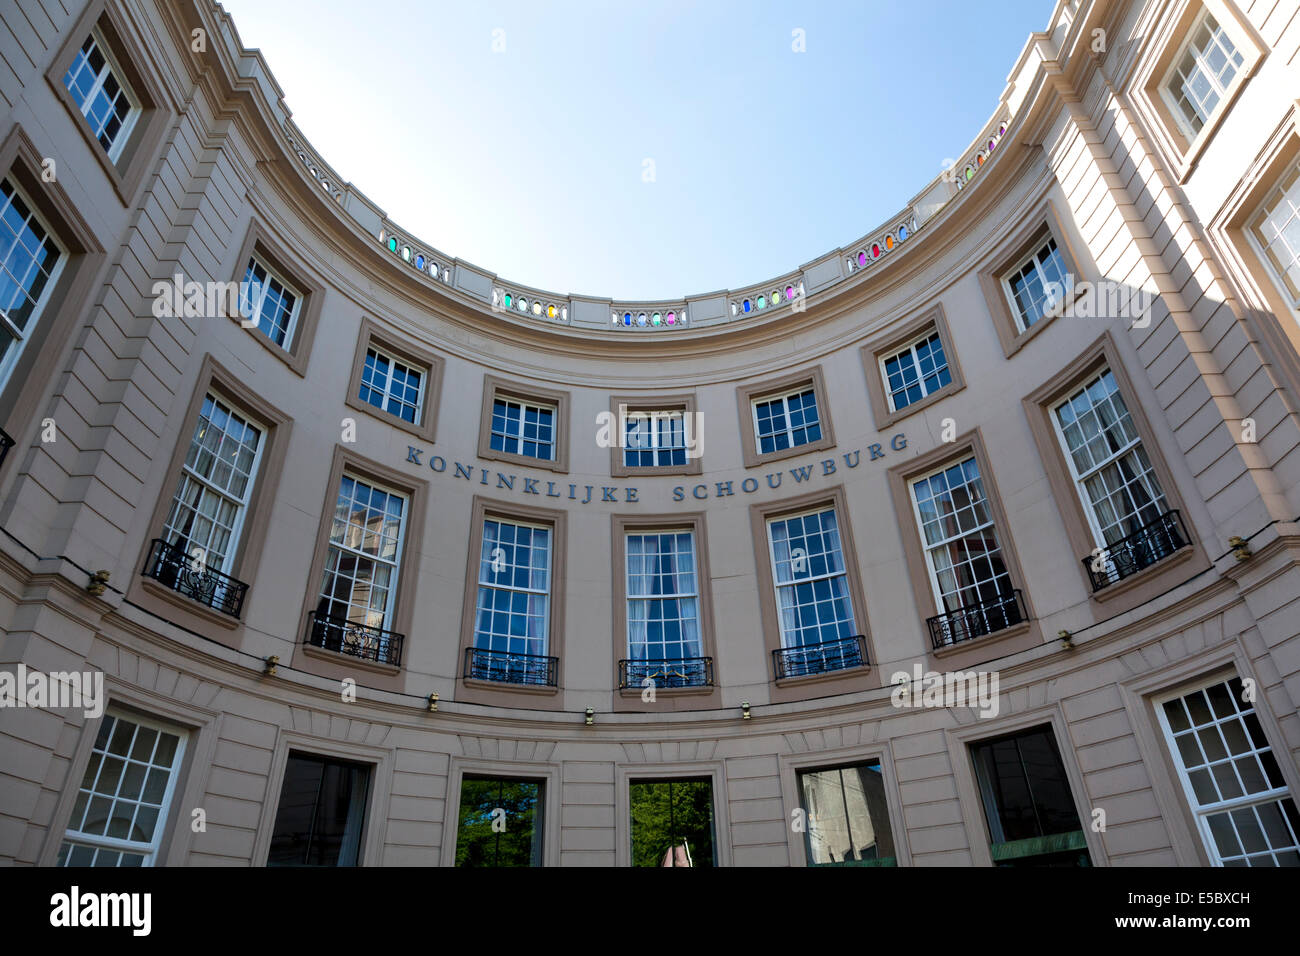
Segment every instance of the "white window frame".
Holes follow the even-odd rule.
[[[1066,259],[1054,234],[1048,230],[1041,233],[1033,243],[1032,251],[1020,259],[1015,266],[1005,270],[1001,278],[1001,286],[1019,333],[1025,333],[1038,324],[1051,317],[1051,311],[1067,298],[1073,286],[1072,278]],[[1022,312],[1012,284],[1012,278],[1032,263],[1044,292],[1044,312],[1030,322]],[[1054,281],[1048,279],[1038,255],[1050,244],[1060,261],[1064,283],[1061,300],[1056,300],[1047,294]]]
[[[405,545],[411,502],[411,495],[344,468],[332,491],[331,506],[336,509],[343,480],[349,479],[398,498],[403,502],[394,559],[391,564],[392,572],[380,630],[391,631]],[[327,597],[323,590],[324,576],[329,570],[329,553],[332,548],[378,564],[389,565],[388,560],[333,542],[331,532],[327,531],[325,541],[326,548],[322,579],[317,586],[316,604]],[[347,608],[353,608],[351,593]]]
[[[83,117],[89,125],[88,110],[102,89],[108,75],[113,75],[130,107],[116,136],[106,153],[110,163],[116,163],[142,112],[139,99],[126,79],[126,75],[99,28],[95,25],[90,32],[90,37],[105,60],[105,66],[96,76],[84,102],[77,105]],[[69,70],[79,62],[85,40],[78,47]],[[65,83],[64,88],[76,103],[75,94]],[[91,132],[97,143],[99,134],[91,126]]]
[[[504,445],[514,441],[516,447],[513,451],[510,447],[501,448],[500,453],[515,455],[526,458],[534,458],[539,461],[556,461],[559,437],[559,410],[556,404],[535,401],[507,394],[493,394],[488,424],[488,443],[490,448],[492,435],[499,434],[505,439]],[[544,444],[539,440],[525,438],[523,434],[526,415],[529,409],[539,412],[550,412],[552,419],[551,438],[548,444],[549,456],[545,458],[528,454],[523,449],[524,441],[531,441],[537,444]],[[508,413],[511,405],[519,406],[518,430],[516,433],[506,432],[496,432],[494,428],[495,406],[497,402],[505,403],[507,410],[507,427],[512,423]]]
[[[751,416],[754,430],[755,452],[759,456],[778,454],[806,445],[814,444],[826,435],[822,418],[822,409],[817,396],[817,390],[814,383],[810,381],[785,391],[770,393],[755,397],[751,401]],[[821,436],[817,439],[795,443],[794,438],[794,428],[791,424],[789,400],[810,393],[817,413],[816,423]],[[774,432],[766,437],[761,433],[757,406],[780,400],[786,424],[783,432]],[[778,434],[785,434],[790,443],[786,448],[777,448],[770,451],[764,451],[762,445],[764,437],[774,438]],[[806,421],[800,428],[805,430],[811,426]]]
[[[682,467],[689,463],[686,433],[686,413],[684,409],[629,410],[624,417],[623,423],[624,427],[622,439],[624,445],[623,466],[627,468]],[[648,443],[635,447],[627,445],[628,435],[626,424],[635,421],[648,421],[648,431],[641,430],[637,433],[648,435]],[[661,443],[663,423],[675,420],[681,421],[682,445],[665,445]],[[651,451],[655,460],[649,465],[628,461],[629,452],[636,453],[639,459],[640,452]],[[672,453],[679,450],[683,452],[683,462],[661,461],[661,456],[671,458]]]
[[[782,621],[780,592],[782,588],[796,589],[801,584],[837,578],[843,578],[843,597],[848,602],[850,630],[852,634],[838,639],[842,641],[858,634],[858,610],[854,605],[852,583],[849,576],[848,558],[845,553],[843,532],[838,508],[833,502],[790,513],[771,516],[765,520],[768,553],[774,590],[776,622],[782,649],[798,649],[826,642],[819,641],[811,645],[790,643]],[[780,581],[772,529],[774,524],[812,515],[820,515],[829,510],[835,517],[842,571],[813,575],[784,583]]]
[[[1243,785],[1243,795],[1202,806],[1196,795],[1164,707],[1166,703],[1196,694],[1222,683],[1230,686],[1230,681],[1240,674],[1225,674],[1151,698],[1166,749],[1176,769],[1179,782],[1188,810],[1192,813],[1207,856],[1213,866],[1224,866],[1208,821],[1210,816],[1289,798],[1295,803],[1297,797],[1285,783],[1281,787],[1246,795]],[[1269,739],[1268,748],[1278,765],[1280,773],[1290,753],[1285,750],[1279,751]],[[1214,724],[1194,725],[1192,731],[1195,735],[1200,727],[1216,726],[1230,718],[1217,718],[1210,709]],[[1249,708],[1259,721],[1258,707],[1252,702]],[[1243,754],[1229,754],[1228,763],[1247,755]],[[1257,755],[1266,751],[1253,746],[1250,755]],[[1259,728],[1267,736],[1262,719]],[[1233,772],[1240,784],[1240,778],[1234,767]],[[1204,753],[1198,738],[1197,747]]]
[[[1297,292],[1292,292],[1269,252],[1270,246],[1261,236],[1261,228],[1272,206],[1284,197],[1288,190],[1287,184],[1290,179],[1290,189],[1300,189],[1300,157],[1296,157],[1287,167],[1267,196],[1259,205],[1246,231],[1248,240],[1294,315],[1300,312],[1300,281],[1296,282]],[[1293,264],[1300,268],[1300,247],[1293,251]],[[1300,221],[1300,210],[1296,210],[1295,218]]]
[[[419,373],[419,383],[414,404],[415,410],[414,420],[408,423],[417,426],[421,424],[427,385],[430,372],[426,367],[401,359],[372,342],[366,348],[366,356],[363,356],[361,377],[359,382],[357,399],[370,407],[394,416],[405,422],[405,418],[393,412],[387,407],[390,399],[397,398],[392,392],[393,374],[394,367],[398,366],[410,373]],[[371,351],[390,364],[382,392],[384,401],[382,405],[377,406],[359,394],[362,387],[378,392],[381,391],[365,381],[365,361]],[[401,404],[407,404],[405,399],[398,399]]]
[[[626,646],[628,659],[634,661],[656,660],[673,658],[651,658],[645,653],[639,657],[635,654],[631,633],[633,619],[632,610],[633,602],[649,603],[655,600],[681,600],[691,599],[695,601],[696,654],[678,658],[685,661],[704,657],[704,648],[701,615],[700,572],[695,531],[694,527],[628,528],[623,534],[624,560],[624,594],[626,613]],[[629,539],[634,536],[663,535],[675,535],[686,534],[690,537],[691,573],[695,587],[695,591],[633,596],[631,586],[631,555],[628,547]],[[651,646],[648,640],[643,647],[643,653]],[[684,622],[687,618],[677,617],[678,622]],[[674,578],[679,577],[681,572],[674,572]]]
[[[112,717],[143,727],[178,737],[178,743],[168,781],[163,794],[152,842],[146,846],[138,842],[101,835],[91,835],[72,830],[70,818],[64,829],[59,846],[65,841],[123,853],[135,853],[143,855],[142,867],[154,866],[170,816],[172,801],[183,764],[189,731],[176,725],[109,706],[102,719]],[[81,770],[82,778],[94,755],[93,741]],[[76,786],[79,793],[82,785],[79,781]],[[118,789],[123,781],[119,778]],[[92,790],[91,795],[99,792]]]
[[[241,318],[250,330],[262,335],[274,346],[291,353],[297,332],[304,299],[304,295],[295,284],[287,280],[282,273],[275,269],[261,256],[255,250],[249,254],[248,261],[244,265],[240,281],[244,284],[251,263],[255,262],[267,273],[268,281],[257,286],[257,300],[250,305],[249,315]],[[295,297],[285,328],[284,343],[277,343],[273,337],[259,329],[262,310],[269,292],[269,280],[273,278],[286,290]]]
[[[908,479],[907,484],[908,495],[937,614],[943,616],[956,613],[959,609],[973,606],[969,604],[962,604],[957,608],[949,610],[946,604],[931,555],[932,550],[943,548],[955,541],[970,537],[986,530],[991,530],[997,545],[997,552],[1002,558],[1002,564],[1006,571],[1008,586],[1004,594],[1009,595],[1015,590],[1008,555],[997,526],[996,516],[988,489],[988,479],[975,452],[971,450],[923,473]],[[941,542],[931,545],[927,540],[916,494],[916,484],[972,460],[975,462],[984,494],[983,502],[988,513],[988,521],[952,537],[946,537]],[[989,580],[989,584],[996,582],[996,576]]]
[[[0,320],[6,333],[15,340],[0,364],[0,391],[5,388],[34,330],[41,319],[69,257],[68,251],[60,241],[57,232],[49,227],[29,198],[12,176],[7,175],[2,178],[8,183],[13,192],[28,208],[30,214],[24,225],[32,221],[43,230],[58,252],[58,259],[33,307],[25,330],[21,330],[0,310]],[[3,208],[9,208],[8,202]]]
[[[476,650],[491,653],[515,654],[511,651],[479,646],[479,630],[477,622],[479,601],[484,589],[534,596],[545,597],[545,612],[542,616],[543,631],[540,652],[527,651],[519,653],[548,656],[551,645],[551,617],[553,609],[553,589],[555,574],[555,545],[556,529],[551,524],[532,522],[487,513],[481,520],[479,528],[479,569],[476,581],[474,620],[470,637],[470,646]],[[527,528],[533,531],[545,531],[547,535],[547,558],[546,587],[542,589],[483,581],[482,552],[488,522]],[[486,635],[490,644],[492,638],[501,636],[488,631]],[[530,643],[536,639],[526,635],[525,640]]]
[[[1237,40],[1207,6],[1197,16],[1188,30],[1159,85],[1159,92],[1179,129],[1190,141],[1195,140],[1203,130],[1210,126],[1219,110],[1226,108],[1230,92],[1238,83],[1248,64],[1246,56]],[[1205,25],[1208,19],[1213,19],[1218,30],[1232,46],[1232,51],[1228,54],[1229,60],[1234,52],[1243,61],[1236,65],[1234,75],[1227,87],[1221,87],[1217,78],[1204,62],[1204,51],[1197,49],[1193,56],[1196,68],[1212,85],[1220,98],[1214,112],[1202,117],[1199,103],[1195,104],[1197,116],[1202,120],[1200,130],[1194,127],[1181,108],[1173,84],[1178,83],[1180,93],[1182,80],[1179,67],[1191,49],[1196,33]],[[1213,41],[1215,31],[1211,31]]]
[[[952,372],[946,348],[937,327],[931,326],[904,347],[893,349],[878,358],[881,378],[891,412],[897,412],[918,403],[930,395],[937,393],[952,383]],[[917,382],[922,392],[921,398],[900,407],[896,403],[896,394],[891,388],[887,365],[889,361],[904,355],[908,354],[917,374]],[[930,391],[925,384],[926,376],[922,373],[920,359],[917,350],[920,345],[928,342],[932,339],[938,339],[938,347],[943,350],[944,360],[942,369],[948,369],[950,381]],[[938,375],[941,369],[937,367],[933,374]]]
[[[1089,529],[1094,539],[1094,546],[1108,553],[1111,545],[1107,543],[1099,520],[1085,484],[1086,480],[1112,463],[1144,446],[1143,440],[1128,402],[1111,367],[1107,364],[1088,376],[1083,382],[1072,388],[1058,401],[1052,404],[1049,415],[1055,436],[1089,525]],[[1114,379],[1117,389],[1116,393],[1123,400],[1135,433],[1136,438],[1082,476],[1078,471],[1058,416],[1058,410],[1071,401],[1073,397],[1107,373]],[[1170,510],[1169,497],[1162,487],[1157,487],[1158,494],[1151,495],[1153,502],[1159,500],[1164,502],[1162,514]],[[1153,461],[1150,476],[1159,485],[1159,477]],[[1146,458],[1151,461],[1149,451]]]
[[[227,574],[233,566],[253,493],[257,480],[270,429],[259,420],[248,415],[214,389],[209,389],[204,396],[224,406],[228,412],[235,414],[259,431],[259,442],[249,473],[242,498],[236,498],[193,471],[187,463],[189,452],[194,443],[194,427],[190,429],[186,452],[182,459],[174,491],[166,513],[161,534],[165,539],[170,530],[167,523],[182,483],[186,476],[203,488],[205,496],[211,494],[234,503],[236,508],[236,517],[231,527],[229,543],[219,567],[209,563],[210,553],[208,548],[192,549],[185,557],[205,568]],[[202,416],[203,402],[199,402],[198,418]],[[203,552],[196,556],[195,549]],[[197,418],[192,424],[197,428]]]

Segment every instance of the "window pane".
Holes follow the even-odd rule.
[[[84,773],[59,855],[59,865],[86,866],[150,865],[168,813],[169,787],[178,768],[182,737],[175,733],[150,727],[111,711],[105,714]],[[137,852],[124,854],[119,843],[111,850],[97,847],[95,836],[130,842]]]
[[[676,779],[656,782],[634,781],[629,784],[633,866],[682,866],[715,867],[712,793],[710,780]]]
[[[366,766],[290,752],[286,765],[267,866],[356,866],[358,861],[371,771]]]
[[[0,181],[0,314],[4,321],[0,326],[0,386],[8,378],[37,316],[38,305],[63,261],[62,251],[37,219],[32,209],[7,178]]]
[[[1048,726],[973,745],[972,755],[996,860],[1009,864],[1052,865],[1090,865],[1077,812],[1053,734]],[[1049,840],[1044,838],[1063,836],[1068,839]]]
[[[879,761],[859,765],[826,770],[804,772],[800,774],[800,792],[806,817],[806,845],[810,864],[868,862],[880,865],[895,865],[895,852],[889,820],[883,779]]]
[[[542,843],[543,783],[533,781],[467,777],[462,780],[456,850],[456,867],[542,866]]]

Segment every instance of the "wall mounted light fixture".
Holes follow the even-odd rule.
[[[429,712],[438,712],[438,707],[439,695],[436,693],[431,693],[428,698],[428,706],[427,708]]]
[[[585,725],[589,726],[594,724],[594,709],[590,706],[585,709]]]
[[[264,676],[275,676],[279,659],[278,655],[273,655],[264,659]]]
[[[742,715],[743,715],[742,719],[747,720],[751,719],[750,704],[747,700],[741,702]]]

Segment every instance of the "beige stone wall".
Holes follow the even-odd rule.
[[[627,779],[674,773],[713,777],[719,861],[726,865],[803,865],[803,842],[790,828],[797,769],[880,758],[901,865],[989,865],[990,847],[967,750],[970,742],[1034,724],[1052,724],[1082,821],[1104,808],[1108,829],[1086,834],[1095,865],[1197,865],[1206,859],[1149,701],[1153,694],[1230,667],[1260,685],[1259,715],[1294,793],[1300,793],[1300,424],[1288,323],[1237,264],[1229,227],[1216,219],[1244,183],[1270,174],[1258,142],[1293,115],[1300,3],[1240,4],[1266,54],[1190,172],[1176,170],[1136,105],[1144,58],[1186,4],[1083,3],[1063,53],[1038,36],[1013,72],[1014,120],[990,162],[893,257],[810,296],[807,311],[636,336],[493,314],[480,299],[415,274],[376,240],[381,214],[350,185],[337,203],[311,179],[285,138],[286,106],[259,55],[243,51],[224,12],[197,1],[108,0],[152,78],[164,131],[136,195],[121,197],[45,76],[85,11],[21,0],[22,17],[0,19],[0,142],[19,128],[41,154],[57,158],[59,187],[104,252],[77,263],[88,290],[60,320],[47,375],[11,382],[0,402],[16,444],[0,474],[0,663],[44,670],[102,669],[114,700],[192,729],[160,861],[170,864],[264,864],[287,750],[305,748],[375,765],[362,862],[438,866],[452,861],[458,775],[483,771],[545,778],[548,865],[614,865],[628,860]],[[1115,599],[1091,596],[1025,402],[1104,336],[1119,359],[1195,543],[1194,554]],[[208,360],[288,420],[282,476],[265,490],[269,525],[241,619],[231,627],[143,591],[139,577],[159,501],[173,494],[172,454],[193,428],[187,410]],[[1005,519],[997,531],[1017,557],[1035,629],[941,657],[932,652],[906,552],[913,518],[897,510],[888,472],[940,447],[946,418],[982,440]],[[401,669],[392,674],[303,654],[303,624],[322,512],[333,508],[329,469],[345,417],[357,419],[355,455],[392,469],[428,495],[423,520],[406,538],[409,621]],[[473,691],[460,680],[462,613],[474,496],[565,511],[561,685],[553,695]],[[750,508],[840,486],[865,604],[854,609],[870,645],[868,678],[775,686],[766,648]],[[716,700],[645,705],[616,692],[612,518],[703,511],[715,632]],[[0,861],[52,863],[96,727],[77,712],[0,709]],[[1006,355],[981,275],[996,268],[1050,204],[1081,273],[1158,294],[1151,325],[1063,316]],[[227,318],[154,318],[152,285],[177,273],[199,282],[240,279],[245,239],[254,225],[322,291],[316,335],[297,369]],[[707,436],[700,476],[611,478],[609,450],[596,444],[597,416],[615,395],[675,395],[693,392]],[[938,304],[946,316],[965,388],[876,431],[860,351]],[[434,442],[344,404],[365,321],[444,360]],[[825,380],[835,447],[746,469],[736,389],[816,366]],[[479,459],[480,408],[487,376],[569,393],[568,474]],[[981,668],[1001,675],[1000,715],[891,706],[889,675],[922,669]],[[109,569],[111,589],[97,599],[85,593],[86,569]],[[190,55],[183,42],[195,26],[209,31],[210,52]],[[1252,536],[1253,558],[1239,565],[1227,544],[1232,535]],[[1092,58],[1084,38],[1094,26],[1108,31],[1108,52]],[[587,506],[567,498],[569,484],[596,489]],[[1238,440],[1243,417],[1257,421],[1258,443]],[[358,683],[357,702],[340,700],[340,679]],[[57,442],[39,440],[44,417],[58,423]],[[206,810],[207,831],[190,832],[192,809]],[[280,658],[277,676],[261,677],[261,658]],[[514,492],[497,487],[497,472],[518,477]],[[1055,640],[1062,628],[1076,634],[1072,651]],[[475,468],[473,481],[455,477],[456,462]]]

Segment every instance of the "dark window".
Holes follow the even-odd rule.
[[[544,784],[538,781],[514,780],[495,778],[465,777],[461,785],[456,850],[456,867],[525,867],[542,865],[543,801]]]
[[[810,865],[861,865],[894,866],[896,862],[880,761],[871,761],[860,765],[800,772],[799,791],[805,816],[804,827],[807,858]]]
[[[362,765],[290,752],[285,771],[267,866],[354,866],[358,863],[371,769]]]
[[[706,779],[676,779],[663,781],[639,781],[630,783],[632,866],[684,866],[711,867],[716,865],[714,846],[713,811],[711,782]]]
[[[1083,832],[1056,744],[1050,728],[1040,727],[973,746],[973,755],[996,865],[1090,866]]]

